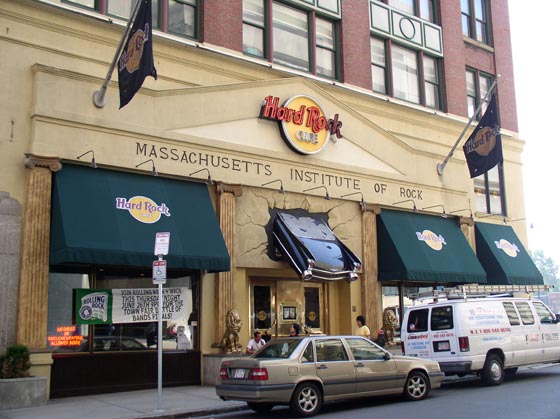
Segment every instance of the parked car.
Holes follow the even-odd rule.
[[[437,362],[417,358],[394,356],[369,340],[358,336],[307,336],[305,337],[276,339],[271,341],[255,354],[246,358],[224,361],[221,366],[216,392],[222,400],[236,400],[247,401],[248,407],[257,412],[266,412],[276,405],[289,405],[293,413],[301,417],[312,416],[319,412],[323,403],[353,398],[402,393],[407,400],[423,400],[432,388],[439,388],[444,377]]]

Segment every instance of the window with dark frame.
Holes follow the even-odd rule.
[[[440,61],[424,52],[401,46],[389,39],[383,39],[372,36],[370,40],[372,84],[372,90],[376,92],[431,108],[442,110]]]
[[[462,30],[464,36],[478,41],[485,44],[490,45],[488,13],[488,5],[487,0],[461,0]]]
[[[280,65],[332,79],[338,79],[338,62],[337,18],[329,13],[340,13],[339,0],[301,2],[301,8],[295,1],[288,4],[270,0],[243,0],[243,50],[244,54],[261,58]],[[316,2],[315,8],[310,6]],[[323,9],[328,13],[322,14]],[[305,7],[309,3],[310,7]]]
[[[152,23],[154,29],[164,32],[193,39],[198,38],[198,22],[199,0],[152,0]],[[94,10],[100,13],[125,20],[129,19],[136,0],[63,0],[63,2]]]
[[[475,211],[490,214],[505,215],[505,197],[503,191],[504,180],[503,179],[503,169],[502,164],[499,164],[487,172],[473,179],[475,200]],[[466,92],[467,100],[468,116],[471,117],[480,103],[482,103],[481,109],[474,120],[480,120],[486,109],[491,99],[491,95],[487,97],[486,96],[494,80],[493,76],[481,72],[475,69],[466,68]]]
[[[388,4],[388,5],[411,15],[413,15],[430,22],[436,23],[435,2],[434,0],[389,0],[384,2]]]

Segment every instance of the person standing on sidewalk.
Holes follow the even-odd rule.
[[[357,327],[355,335],[366,337],[367,339],[371,339],[371,333],[369,329],[366,325],[366,322],[364,316],[360,315],[356,318]]]

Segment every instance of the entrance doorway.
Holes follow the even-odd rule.
[[[328,327],[326,306],[325,302],[327,289],[325,284],[290,280],[275,280],[251,279],[251,307],[250,311],[251,331],[258,330],[262,332],[269,330],[272,337],[288,336],[291,323],[299,323],[303,334],[306,330],[310,333],[325,333]]]

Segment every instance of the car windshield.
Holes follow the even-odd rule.
[[[299,237],[303,237],[315,239],[334,241],[336,240],[336,238],[331,230],[322,220],[304,216],[297,216],[285,213],[279,213],[282,219],[293,234]]]
[[[289,358],[301,341],[300,339],[278,339],[270,342],[258,352],[253,356],[256,358]]]

